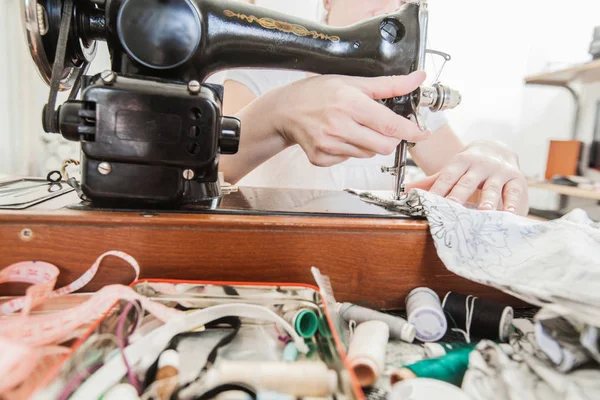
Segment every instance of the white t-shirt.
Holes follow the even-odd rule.
[[[258,167],[239,182],[240,186],[332,190],[343,190],[347,188],[354,188],[366,190],[389,190],[393,187],[394,177],[389,174],[381,172],[381,166],[394,166],[394,155],[386,156],[378,155],[370,159],[350,159],[340,164],[330,167],[318,167],[312,164],[303,150],[298,144],[279,153]],[[256,96],[260,96],[275,88],[306,78],[306,73],[297,71],[253,69],[237,69],[226,72],[224,79],[238,82],[248,87]],[[443,115],[427,112],[424,116],[430,130],[435,131],[448,123]],[[409,175],[407,181],[413,180]]]

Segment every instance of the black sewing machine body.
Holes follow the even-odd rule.
[[[44,116],[44,129],[49,132],[60,133],[69,140],[81,141],[82,174],[81,185],[83,192],[94,204],[131,203],[150,207],[204,202],[221,196],[218,175],[219,155],[237,153],[241,132],[240,120],[222,115],[223,87],[203,83],[209,75],[220,70],[241,67],[292,69],[324,74],[340,74],[358,76],[404,75],[416,70],[424,51],[419,16],[420,4],[408,3],[395,13],[371,19],[349,27],[335,28],[299,19],[236,1],[202,0],[74,0],[71,19],[67,14],[70,0],[24,0],[26,14],[32,3],[46,13],[46,33],[40,37],[39,12],[37,38],[34,26],[26,24],[32,54],[42,76],[51,86],[51,97]],[[111,55],[112,70],[93,77],[85,76],[86,68],[93,59],[97,40],[106,40]],[[52,99],[53,86],[64,91],[72,88],[71,99],[55,111]],[[407,116],[413,112],[410,95],[390,105],[396,112]],[[64,47],[62,70],[54,65],[61,60],[60,45]],[[80,101],[73,98],[81,86]],[[63,72],[58,78],[54,70]]]

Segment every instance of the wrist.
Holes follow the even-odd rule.
[[[265,115],[269,116],[268,121],[270,129],[277,133],[278,137],[286,147],[287,147],[297,144],[291,132],[290,127],[294,126],[293,113],[291,110],[294,108],[286,105],[288,96],[289,84],[272,90],[264,96],[265,100]]]
[[[252,138],[253,142],[260,141],[264,147],[268,149],[275,154],[286,149],[290,145],[283,137],[281,131],[281,126],[283,126],[282,117],[278,105],[278,96],[275,92],[279,89],[274,89],[258,98],[241,111],[238,115],[243,122],[242,141],[244,141],[243,132],[250,130],[255,133]]]

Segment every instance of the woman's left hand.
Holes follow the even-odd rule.
[[[478,204],[478,210],[501,210],[521,215],[527,215],[529,210],[528,191],[528,185],[526,179],[520,171],[518,157],[515,152],[502,143],[491,141],[478,141],[469,145],[461,152],[455,155],[447,166],[436,174],[418,182],[407,184],[407,190],[419,188],[447,198],[460,204],[464,204],[481,189]]]

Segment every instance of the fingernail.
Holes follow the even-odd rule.
[[[448,198],[447,196],[447,199],[457,203],[460,203],[460,200],[454,197],[449,196]]]
[[[505,210],[508,212],[516,214],[516,208],[512,206],[508,206],[510,207],[506,207]]]
[[[479,207],[480,210],[485,210],[490,211],[494,209],[493,205],[490,203],[482,203]]]

